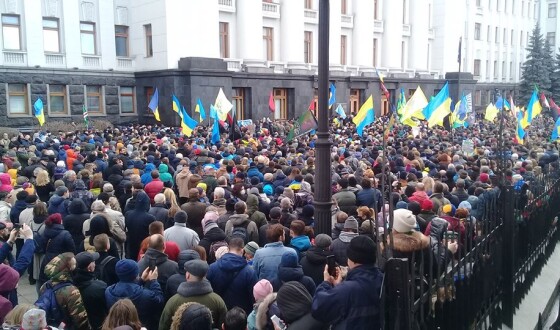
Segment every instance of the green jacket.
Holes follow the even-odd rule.
[[[223,300],[220,296],[213,292],[210,282],[205,279],[200,282],[184,282],[180,284],[176,294],[169,299],[161,315],[159,326],[159,330],[167,330],[171,328],[172,318],[179,307],[184,303],[193,302],[199,303],[209,308],[212,314],[213,324],[213,328],[221,328],[221,326],[225,320],[225,316],[227,312],[227,308]]]
[[[258,210],[259,206],[259,200],[257,196],[253,194],[249,194],[248,196],[247,194],[247,213],[249,217],[250,220],[256,223],[257,227],[259,228],[267,223],[266,217],[264,213],[263,213]]]

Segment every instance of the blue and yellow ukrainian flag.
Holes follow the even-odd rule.
[[[560,135],[560,116],[556,121],[553,129],[551,137],[551,141],[555,141],[559,139]]]
[[[428,122],[428,127],[432,127],[436,125],[443,126],[443,121],[445,117],[451,113],[450,107],[451,105],[451,99],[449,95],[448,83],[446,83],[440,91],[428,104],[423,111],[424,116]]]
[[[173,111],[174,111],[179,114],[179,115],[182,119],[181,108],[182,110],[181,104],[177,97],[173,94],[172,97],[172,107]]]
[[[542,109],[542,107],[539,101],[537,96],[538,92],[537,88],[535,88],[529,101],[529,103],[523,119],[523,128],[525,128],[529,125],[530,125],[532,121],[537,115],[541,113]]]
[[[329,100],[328,104],[329,108],[336,102],[336,89],[333,83],[331,83],[329,89]]]
[[[495,105],[498,110],[501,111],[503,105],[503,108],[509,111],[511,108],[511,107],[510,103],[506,100],[504,99],[500,96],[496,102],[496,104]]]
[[[199,97],[197,100],[197,103],[195,107],[195,113],[199,113],[199,122],[201,122],[206,119],[206,115],[205,110],[201,101]]]
[[[371,95],[361,107],[359,111],[353,119],[353,123],[357,126],[357,132],[359,136],[362,136],[364,127],[374,122],[375,118],[374,108],[374,103],[372,95]]]
[[[148,106],[152,111],[156,120],[161,122],[158,109],[159,97],[158,89],[156,87],[154,94],[153,94]]]
[[[40,125],[42,127],[45,121],[44,110],[44,106],[42,101],[41,98],[38,98],[34,104],[34,116],[37,118]]]
[[[519,111],[517,114],[517,120],[516,139],[518,143],[519,144],[523,144],[524,142],[525,131],[522,125],[521,121],[523,120],[523,116],[524,116],[522,111]]]
[[[193,131],[197,125],[197,122],[189,116],[184,107],[182,107],[181,110],[181,125],[183,134],[184,134],[189,137],[191,136]]]

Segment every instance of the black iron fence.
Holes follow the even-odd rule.
[[[385,329],[491,329],[500,328],[502,324],[512,327],[514,311],[528,290],[552,251],[557,240],[556,217],[560,210],[560,183],[556,164],[543,169],[544,174],[527,178],[525,184],[517,182],[488,190],[479,197],[478,204],[469,216],[456,222],[450,221],[432,220],[429,248],[421,247],[417,250],[394,254],[385,264],[385,282],[383,298],[385,308],[384,319]],[[455,253],[450,251],[454,241],[458,246]]]

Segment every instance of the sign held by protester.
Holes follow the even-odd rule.
[[[287,140],[290,141],[300,136],[308,133],[318,128],[318,124],[315,117],[311,111],[307,110],[302,114],[294,124],[287,137]]]
[[[473,156],[474,154],[474,142],[470,139],[464,139],[462,143],[462,150],[464,155],[467,156]]]

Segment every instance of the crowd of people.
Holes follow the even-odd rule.
[[[0,323],[23,329],[188,329],[381,329],[381,291],[385,262],[391,257],[405,257],[416,254],[435,259],[434,269],[421,270],[436,276],[476,239],[485,201],[498,193],[498,157],[507,158],[504,178],[529,197],[531,184],[541,172],[558,172],[558,150],[541,133],[552,126],[551,120],[542,115],[532,125],[543,128],[530,131],[524,145],[515,142],[514,126],[507,120],[504,133],[497,131],[497,125],[481,122],[461,130],[428,129],[422,122],[416,131],[397,123],[384,139],[386,118],[377,119],[360,138],[351,124],[331,127],[332,234],[316,233],[313,204],[315,189],[315,136],[305,135],[293,141],[284,140],[289,128],[282,122],[258,121],[250,130],[243,128],[240,140],[209,144],[210,134],[203,126],[196,129],[190,139],[183,136],[178,129],[143,125],[70,132],[37,132],[32,135],[2,136],[0,144]],[[36,286],[36,304],[18,304],[18,282]],[[472,139],[474,151],[462,151],[462,140]]]

